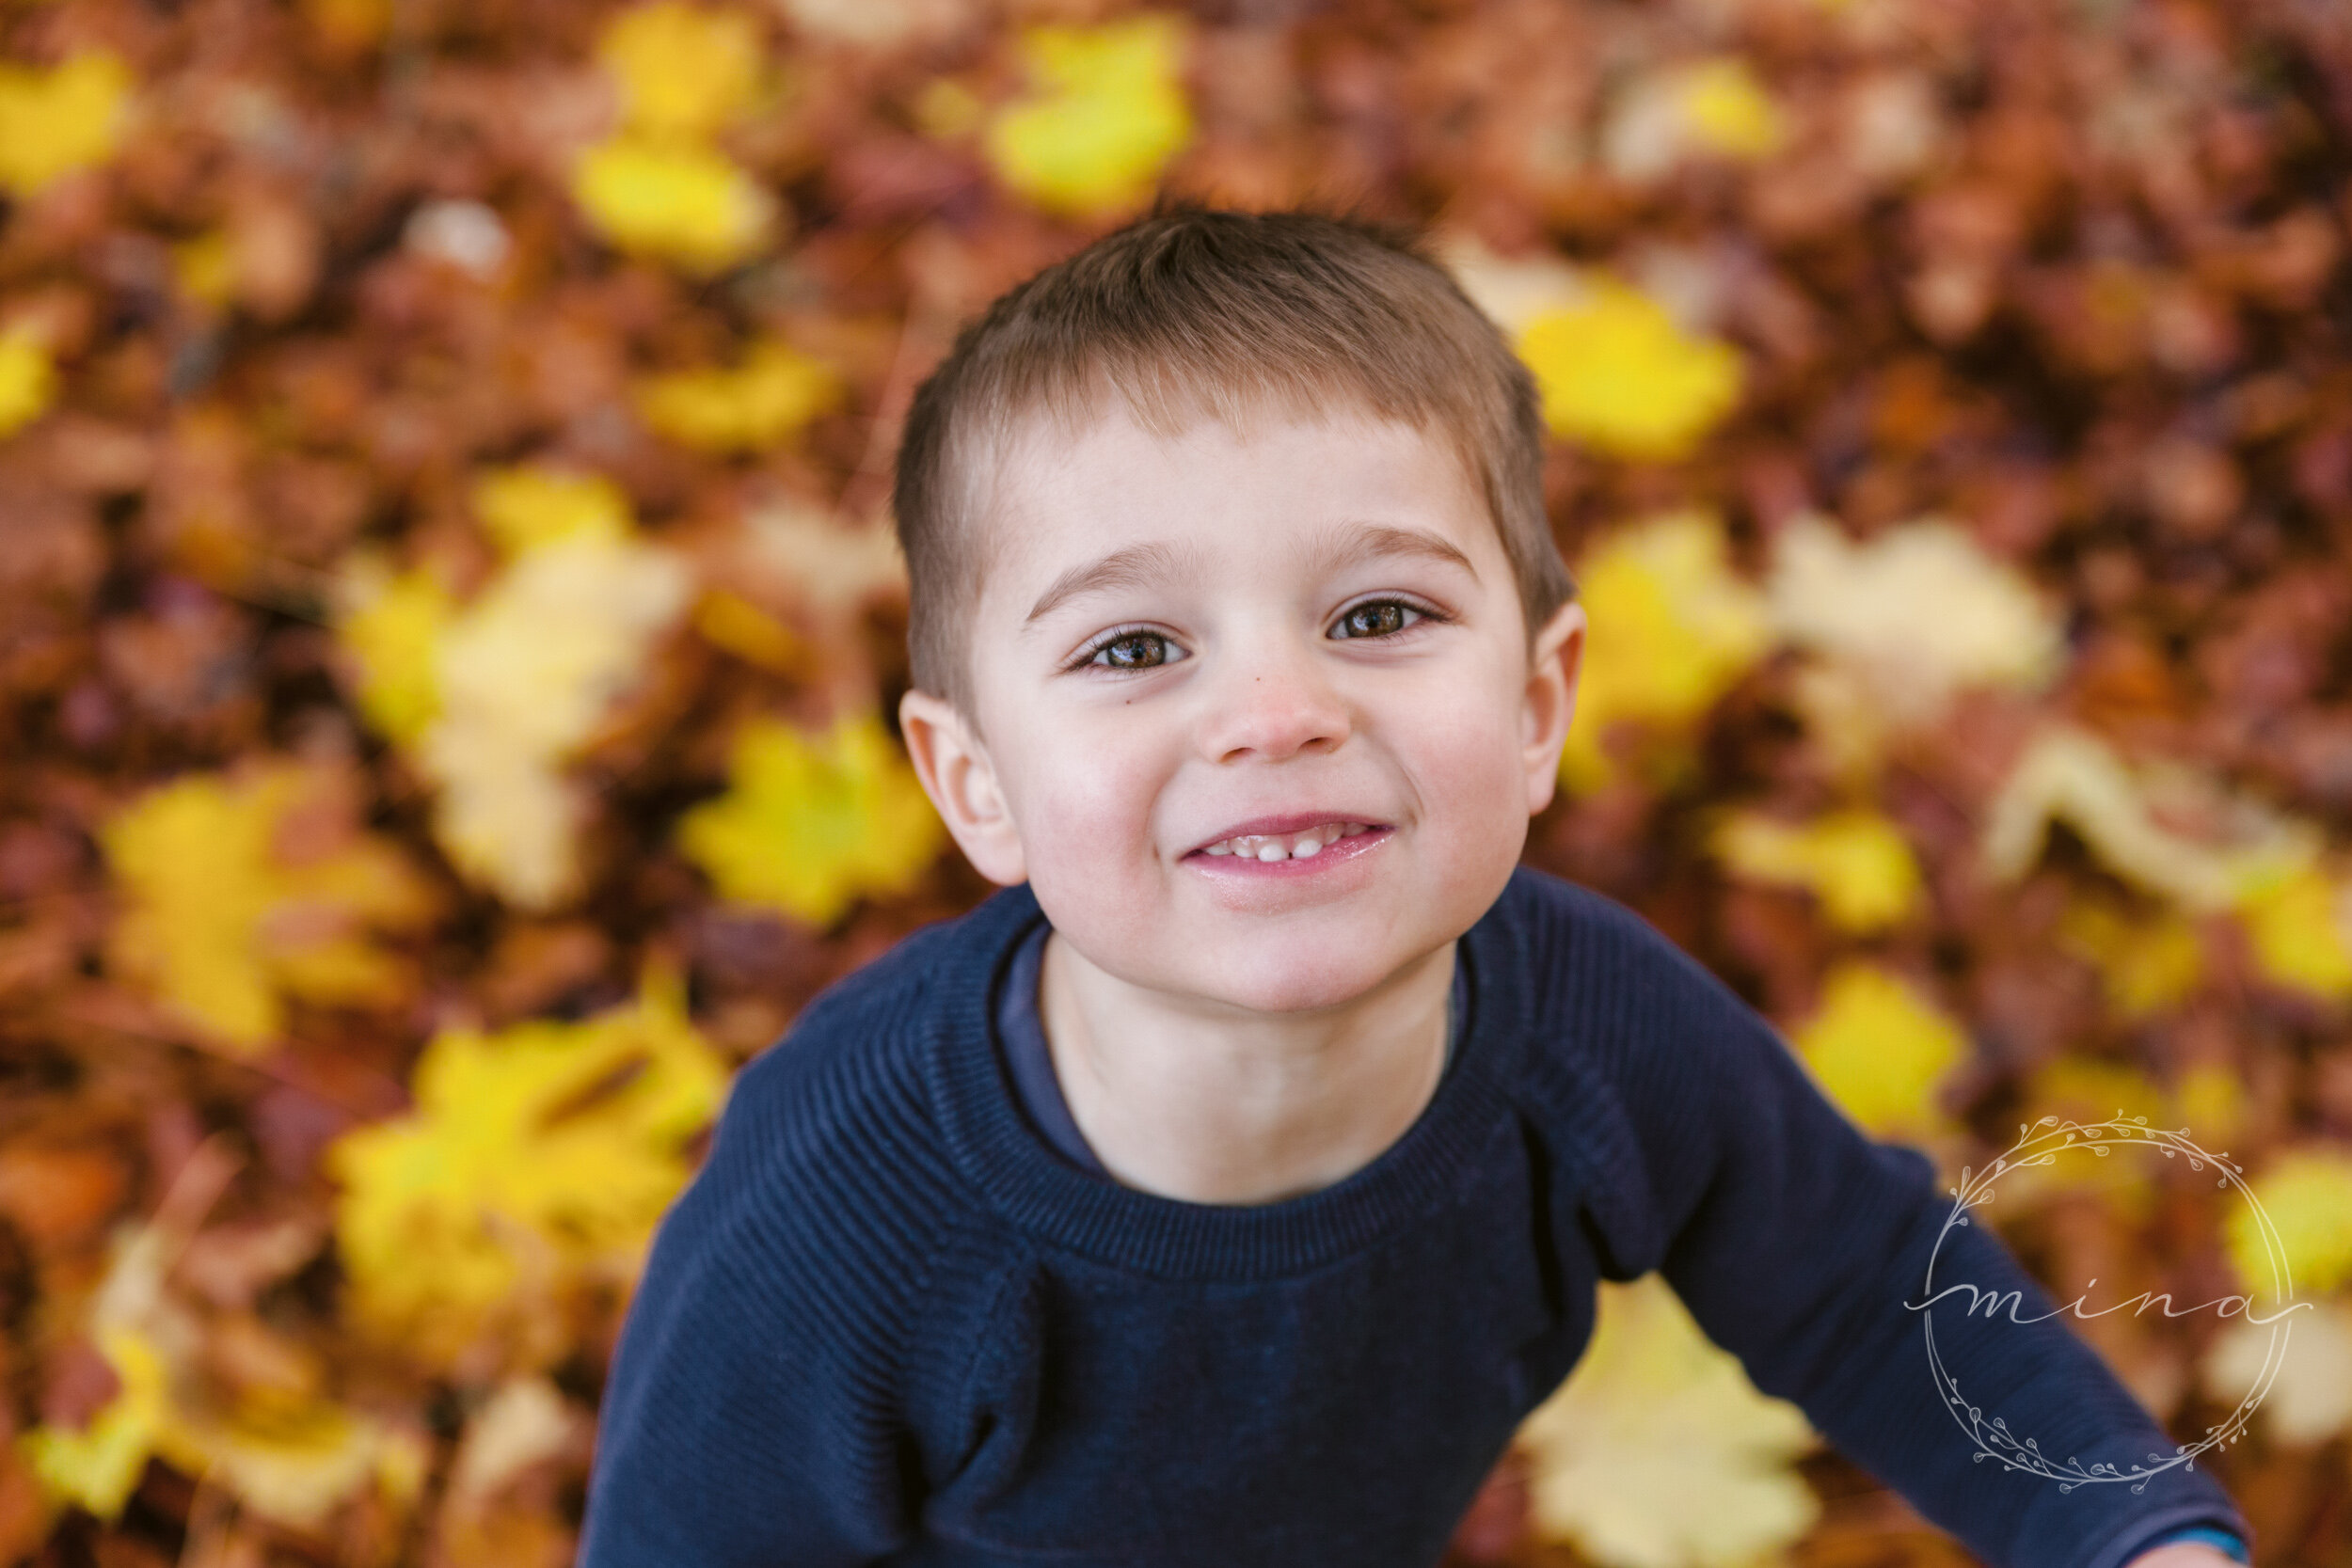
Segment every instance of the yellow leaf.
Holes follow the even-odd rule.
[[[629,501],[620,488],[607,477],[534,465],[522,465],[488,471],[477,479],[470,493],[474,511],[501,550],[512,556],[541,545],[574,537],[615,542],[628,537],[632,528]]]
[[[810,737],[787,724],[763,721],[748,725],[736,741],[729,792],[687,813],[679,828],[680,846],[731,901],[770,906],[812,925],[830,926],[861,895],[902,891],[933,863],[943,845],[943,829],[918,784],[876,716],[839,720],[827,736]]]
[[[1768,590],[1773,621],[1782,636],[1864,671],[1880,704],[1895,717],[1916,721],[1933,718],[1952,692],[1971,686],[2036,689],[2057,673],[2064,644],[2058,618],[2023,577],[1987,556],[1966,532],[1948,523],[1928,519],[1897,527],[1864,544],[1851,544],[1835,523],[1811,515],[1792,521],[1777,538]]]
[[[1623,283],[1603,279],[1593,282],[1581,301],[1540,314],[1524,328],[1516,346],[1538,382],[1548,424],[1554,434],[1613,455],[1669,461],[1688,454],[1707,433],[1738,404],[1742,377],[1740,357],[1730,346],[1713,339],[1686,334],[1658,302]]]
[[[1819,1513],[1819,1501],[1790,1464],[1819,1441],[1799,1407],[1756,1391],[1735,1356],[1709,1341],[1662,1279],[1652,1274],[1629,1285],[1602,1284],[1595,1336],[1571,1376],[1523,1425],[1518,1438],[1532,1459],[1531,1499],[1537,1528],[1549,1538],[1573,1542],[1581,1556],[1605,1568],[1729,1568],[1768,1560],[1808,1529]]]
[[[721,131],[751,103],[756,88],[761,52],[757,32],[750,16],[738,11],[711,9],[673,0],[659,0],[621,12],[606,28],[598,48],[599,61],[620,85],[627,119],[631,128],[654,138],[703,138]]]
[[[1935,1088],[1967,1054],[1967,1037],[1960,1025],[1901,979],[1875,966],[1850,961],[1829,974],[1819,1011],[1793,1033],[1793,1043],[1825,1093],[1859,1126],[1874,1137],[1917,1139],[1945,1132],[1949,1121],[1934,1101]]]
[[[260,1053],[282,1032],[286,995],[326,1005],[383,1005],[405,990],[405,965],[363,940],[365,930],[399,931],[419,926],[432,916],[432,895],[389,841],[349,827],[332,851],[295,862],[279,853],[276,841],[289,816],[315,805],[327,780],[296,767],[277,765],[239,779],[197,774],[151,791],[116,816],[99,834],[126,902],[113,933],[112,962],[140,980],[203,1033],[245,1054]]]
[[[1043,207],[1081,214],[1110,214],[1136,206],[1150,195],[1166,165],[1191,140],[1193,118],[1179,79],[1184,45],[1184,28],[1172,16],[1149,14],[1097,26],[1042,25],[1029,28],[1021,37],[1021,54],[1034,90],[1005,108],[989,126],[985,140],[990,160],[1007,185]]]
[[[56,400],[57,379],[54,363],[45,347],[31,333],[21,328],[0,333],[0,438],[4,438],[42,415]]]
[[[79,1431],[41,1426],[21,1439],[23,1449],[38,1481],[52,1500],[72,1503],[106,1521],[118,1517],[139,1481],[168,1418],[166,1397],[167,1374],[162,1355],[146,1338],[124,1328],[102,1330],[99,1348],[120,1384],[118,1394]]]
[[[421,569],[391,577],[364,561],[345,574],[345,597],[350,607],[337,625],[337,638],[358,668],[358,702],[363,715],[382,734],[398,744],[413,744],[440,710],[434,650],[455,613],[454,602],[435,573]]]
[[[514,561],[437,636],[433,673],[440,712],[418,738],[416,761],[440,787],[435,834],[461,871],[521,908],[548,908],[577,891],[576,827],[585,804],[564,775],[564,766],[593,736],[612,705],[638,680],[653,641],[685,608],[691,587],[686,566],[670,553],[608,532],[600,509],[555,506],[527,524],[493,524],[523,544]],[[580,499],[596,490],[547,490],[534,484],[529,494]]]
[[[1749,162],[1770,156],[1785,144],[1788,131],[1784,114],[1746,62],[1735,56],[1716,56],[1665,69],[1636,81],[1613,108],[1601,137],[1607,167],[1619,179],[1645,184],[1663,178],[1691,159],[1707,157]]]
[[[1579,567],[1580,592],[1591,621],[1576,711],[1563,760],[1562,778],[1570,788],[1590,789],[1606,781],[1613,770],[1602,743],[1610,725],[1629,721],[1672,728],[1694,723],[1762,654],[1769,637],[1758,596],[1729,570],[1721,520],[1701,512],[1681,512],[1653,518],[1610,537]]]
[[[105,163],[115,154],[120,139],[133,84],[129,70],[117,56],[103,51],[84,51],[47,71],[0,60],[0,191],[28,198],[67,175]]]
[[[2317,830],[2221,791],[2210,780],[2177,768],[2128,767],[2103,742],[2084,732],[2055,726],[2038,735],[2005,782],[1988,811],[1981,855],[1996,880],[2021,877],[2039,859],[2050,822],[2064,822],[2110,871],[2148,891],[2173,899],[2194,913],[2231,908],[2250,894],[2277,885],[2312,862],[2319,843]]]
[[[2332,882],[2317,865],[2307,865],[2289,875],[2257,882],[2239,902],[2238,914],[2248,929],[2258,969],[2271,979],[2326,1000],[2340,1001],[2352,995],[2352,895]]]
[[[1853,810],[1830,815],[1800,827],[1752,813],[1736,814],[1724,823],[1714,838],[1714,851],[1735,874],[1754,880],[1801,887],[1816,895],[1828,920],[1842,929],[1858,932],[1880,929],[1901,919],[1916,904],[1921,877],[1911,848],[1894,825],[1873,812]]]
[[[2282,1324],[2234,1321],[2222,1329],[2206,1354],[2202,1370],[2207,1391],[2218,1399],[2241,1402],[2267,1381],[2258,1414],[2272,1440],[2288,1448],[2304,1448],[2323,1443],[2352,1427],[2352,1304],[2332,1300],[2292,1312]]]
[[[708,451],[757,451],[776,445],[839,400],[841,383],[830,367],[782,343],[770,341],[755,346],[739,368],[688,372],[650,378],[639,385],[636,394],[639,410],[653,430],[684,445]]]
[[[523,1359],[563,1350],[560,1327],[544,1322],[548,1297],[579,1285],[631,1280],[658,1219],[689,1176],[685,1146],[714,1116],[724,1093],[725,1068],[688,1022],[676,979],[652,976],[636,1004],[575,1023],[534,1022],[491,1034],[445,1029],[428,1046],[416,1070],[414,1114],[345,1134],[328,1150],[327,1166],[341,1185],[336,1231],[359,1322],[427,1360],[445,1365],[488,1333],[520,1336]]]
[[[723,589],[707,594],[696,608],[694,628],[708,641],[753,663],[789,676],[807,673],[815,657],[808,644],[779,620],[742,596]]]
[[[2175,1089],[2176,1116],[2196,1141],[2218,1152],[2243,1130],[2249,1107],[2245,1085],[2237,1073],[2217,1063],[2203,1063],[2190,1069],[2182,1077]]]
[[[2273,1290],[2274,1260],[2290,1272],[2296,1292],[2329,1292],[2352,1278],[2352,1153],[2334,1147],[2313,1147],[2280,1155],[2251,1185],[2254,1198],[2269,1220],[2280,1251],[2274,1259],[2250,1206],[2233,1208],[2225,1231],[2229,1254],[2241,1280],[2251,1291],[2266,1294]]]
[[[2144,918],[2130,916],[2107,901],[2078,897],[2062,914],[2058,930],[2060,947],[2092,964],[2100,972],[2110,1006],[2122,1017],[2136,1019],[2167,1010],[2186,998],[2201,980],[2203,970],[2202,943],[2195,926],[2175,911]]]
[[[233,300],[238,281],[237,249],[227,230],[214,230],[174,245],[171,252],[174,281],[185,295],[197,303],[215,309],[224,309]]]
[[[572,192],[595,227],[620,249],[702,272],[717,272],[751,258],[769,241],[777,207],[769,193],[721,152],[696,144],[665,144],[625,134],[582,152],[572,172]]]
[[[1747,63],[1736,57],[1720,57],[1693,63],[1678,72],[1675,87],[1692,141],[1708,150],[1737,159],[1758,159],[1776,151],[1787,138],[1786,119]]]

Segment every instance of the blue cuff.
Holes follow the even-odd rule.
[[[2193,1525],[2177,1529],[2167,1531],[2142,1546],[2140,1552],[2153,1550],[2159,1546],[2181,1542],[2198,1542],[2212,1545],[2241,1563],[2251,1562],[2246,1544],[2233,1531],[2210,1525]]]

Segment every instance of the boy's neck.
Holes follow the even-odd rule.
[[[1408,1130],[1431,1099],[1444,1066],[1455,946],[1448,942],[1343,1007],[1298,1014],[1249,1014],[1131,985],[1094,965],[1057,933],[1047,939],[1040,985],[1040,1014],[1061,1090],[1081,1133],[1103,1165],[1122,1184],[1165,1197],[1212,1204],[1263,1204],[1298,1196],[1336,1183],[1374,1161]]]

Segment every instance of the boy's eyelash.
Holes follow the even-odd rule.
[[[1356,611],[1384,605],[1394,605],[1412,611],[1427,623],[1439,624],[1449,623],[1454,617],[1431,604],[1412,596],[1389,592],[1354,601],[1335,611],[1326,626],[1335,628]],[[1343,640],[1368,641],[1403,635],[1414,628],[1409,625],[1395,632],[1371,637]]]
[[[1086,669],[1103,650],[1126,638],[1147,635],[1158,637],[1173,646],[1182,646],[1174,637],[1155,626],[1146,624],[1136,624],[1113,627],[1088,641],[1073,657],[1065,668],[1072,671]]]

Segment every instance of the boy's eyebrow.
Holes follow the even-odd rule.
[[[1452,543],[1433,533],[1388,525],[1374,524],[1349,526],[1327,532],[1311,558],[1311,569],[1317,576],[1362,562],[1388,557],[1418,558],[1458,566],[1476,581],[1479,574],[1466,554]]]
[[[1476,568],[1460,548],[1435,534],[1387,525],[1350,525],[1332,531],[1321,541],[1311,558],[1310,570],[1320,576],[1360,562],[1388,557],[1420,558],[1457,566],[1477,579]],[[1068,600],[1089,593],[1132,587],[1175,573],[1179,565],[1177,550],[1166,544],[1154,542],[1127,546],[1059,575],[1038,598],[1024,624],[1034,624]]]
[[[1024,624],[1033,624],[1069,599],[1089,593],[1134,586],[1172,573],[1177,565],[1176,551],[1166,544],[1154,542],[1122,547],[1092,562],[1074,567],[1058,576],[1034,604]]]

